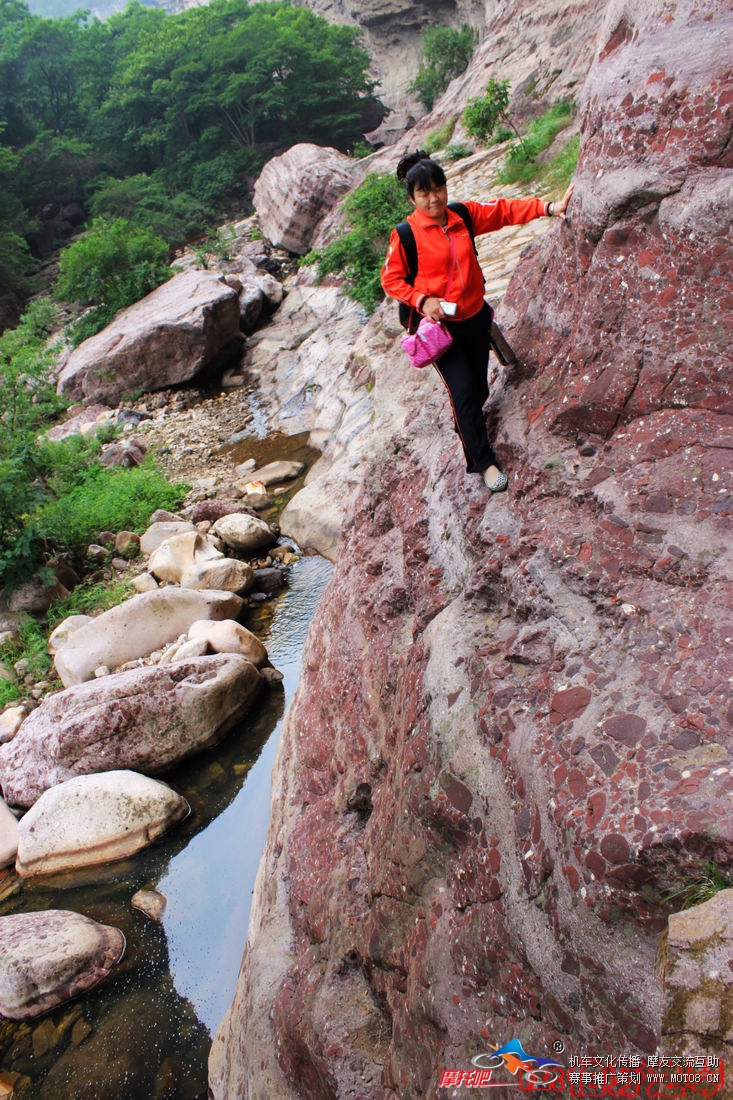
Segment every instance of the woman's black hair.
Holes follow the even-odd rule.
[[[429,157],[428,153],[422,150],[418,150],[403,157],[398,164],[396,171],[397,179],[405,183],[406,189],[411,198],[416,190],[429,190],[433,187],[439,187],[446,186],[446,176],[441,166]]]

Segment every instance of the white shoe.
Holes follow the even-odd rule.
[[[490,473],[492,466],[482,472],[483,479],[488,489],[493,493],[502,492],[507,489],[509,480],[507,475],[501,471],[496,474]]]

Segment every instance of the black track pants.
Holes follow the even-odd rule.
[[[487,376],[492,310],[486,303],[477,315],[465,321],[445,323],[453,336],[453,344],[436,364],[449,392],[456,428],[462,443],[469,472],[479,472],[498,463],[488,439],[482,408],[489,395]]]

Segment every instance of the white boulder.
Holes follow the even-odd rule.
[[[17,873],[23,877],[58,873],[125,858],[145,847],[174,824],[186,817],[190,811],[187,801],[164,783],[128,770],[117,770],[104,773],[77,776],[46,790],[21,820],[18,827]]]
[[[173,641],[188,630],[191,623],[202,618],[236,618],[242,607],[242,600],[236,594],[212,590],[191,590],[169,587],[139,594],[101,614],[72,633],[55,655],[54,660],[59,676],[66,687],[91,679],[96,668],[103,665],[113,669],[129,661],[143,657]]]
[[[236,621],[228,620],[217,622],[210,620],[203,620],[192,624],[189,630],[189,641],[204,640],[215,653],[235,653],[244,656],[259,669],[268,659],[267,650],[258,637]]]

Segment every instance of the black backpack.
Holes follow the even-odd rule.
[[[408,221],[403,221],[396,227],[407,261],[406,281],[413,287],[418,269],[418,258],[416,244],[412,229]],[[462,219],[470,235],[476,252],[475,238],[470,211],[462,202],[448,203],[448,208],[458,214]],[[415,310],[405,303],[399,302],[399,319],[402,326],[410,331],[414,331],[417,321],[413,323]]]
[[[406,281],[413,286],[418,270],[418,259],[416,243],[412,229],[406,220],[395,226],[407,260]],[[492,349],[503,366],[516,363],[516,356],[493,317],[492,309],[490,340]],[[399,302],[399,321],[410,333],[416,330],[418,322],[417,311],[405,303]],[[455,201],[447,206],[461,217],[469,231],[475,252],[477,252],[470,210],[463,204]]]

